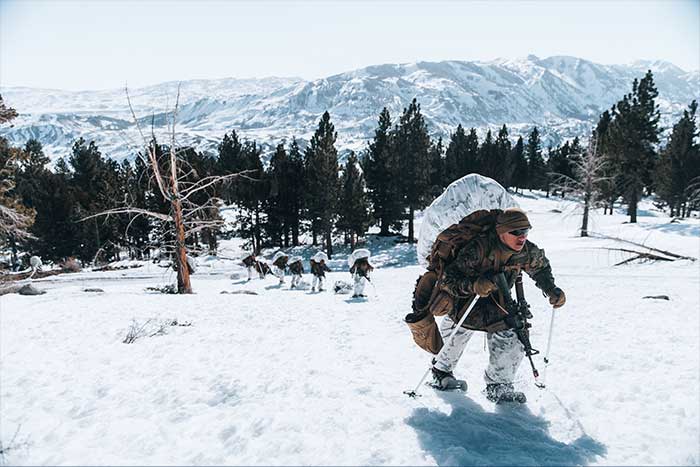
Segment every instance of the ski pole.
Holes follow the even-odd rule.
[[[552,308],[552,313],[550,321],[549,332],[545,355],[543,359],[545,364],[543,372],[542,379],[541,383],[543,388],[545,385],[547,369],[549,363],[549,358],[550,352],[553,333],[554,322],[555,316],[555,307]]]
[[[450,335],[440,351],[434,358],[436,360],[439,358],[443,351],[447,346],[448,343],[451,344],[454,337],[469,313],[475,305],[478,297],[475,296],[469,305]],[[405,394],[412,398],[419,397],[418,391],[421,386],[431,371],[433,365],[431,364],[426,371],[414,389],[410,391],[404,391],[404,395]]]

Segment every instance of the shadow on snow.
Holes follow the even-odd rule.
[[[495,413],[486,412],[476,403],[463,395],[438,393],[440,397],[452,406],[450,415],[426,408],[418,408],[405,422],[416,430],[423,449],[433,456],[439,465],[583,465],[606,453],[606,446],[585,434],[569,444],[555,440],[548,433],[549,422],[533,414],[526,405],[519,406],[505,405],[498,406]]]

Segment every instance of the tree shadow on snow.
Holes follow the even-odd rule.
[[[585,434],[569,444],[555,440],[548,433],[549,422],[533,414],[526,405],[516,406],[510,404],[498,406],[495,413],[486,412],[475,402],[461,394],[438,394],[453,407],[450,415],[426,408],[418,408],[407,420],[407,424],[416,430],[422,447],[433,456],[439,465],[584,465],[605,454],[607,450],[603,444]]]

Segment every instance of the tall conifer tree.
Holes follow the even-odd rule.
[[[377,127],[373,139],[369,144],[368,148],[363,158],[362,165],[366,180],[367,187],[372,207],[372,214],[375,221],[379,223],[381,236],[390,235],[390,229],[399,227],[402,214],[399,196],[399,176],[398,157],[392,140],[391,119],[388,109],[384,108],[380,113]]]
[[[429,160],[428,155],[430,144],[426,123],[420,111],[420,106],[414,98],[408,108],[404,110],[398,126],[395,130],[396,148],[399,158],[401,194],[404,205],[408,210],[408,241],[414,243],[414,211],[425,206],[429,185]]]
[[[365,184],[363,175],[359,168],[358,159],[353,151],[346,161],[341,179],[341,184],[338,227],[344,230],[349,234],[351,249],[354,250],[357,237],[363,235],[367,230],[369,223],[368,202],[365,190]]]
[[[318,127],[310,141],[305,153],[304,163],[305,171],[308,216],[312,224],[312,231],[315,245],[317,235],[323,235],[328,256],[332,256],[332,241],[331,237],[335,219],[339,186],[338,172],[339,172],[337,151],[335,147],[335,143],[337,136],[334,126],[331,122],[329,114],[326,110],[320,120]]]

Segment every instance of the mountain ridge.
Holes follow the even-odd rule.
[[[153,130],[160,139],[167,130],[168,111],[172,109],[180,83],[180,100],[176,130],[179,142],[212,153],[225,133],[235,129],[243,138],[254,139],[268,152],[281,141],[296,137],[304,144],[313,134],[322,113],[328,110],[338,133],[338,148],[343,152],[362,150],[371,138],[381,109],[386,106],[395,120],[414,97],[419,101],[432,137],[448,138],[457,125],[477,128],[480,135],[506,124],[512,136],[523,135],[537,125],[546,143],[556,144],[575,136],[585,137],[601,113],[631,90],[633,79],[642,77],[651,68],[659,93],[658,103],[662,114],[662,127],[668,128],[693,99],[700,99],[700,73],[683,70],[669,62],[657,60],[641,60],[628,65],[603,65],[572,56],[529,57],[518,59],[495,59],[487,62],[452,60],[373,65],[313,80],[289,77],[196,79],[181,82],[173,81],[128,90],[133,110],[143,124],[154,121]],[[11,127],[0,131],[13,144],[22,144],[32,137],[38,139],[52,159],[67,155],[74,140],[80,137],[94,139],[103,153],[116,159],[132,158],[139,146],[139,135],[133,121],[124,89],[92,91],[67,91],[4,86],[1,92],[7,104],[17,109],[20,114]]]

